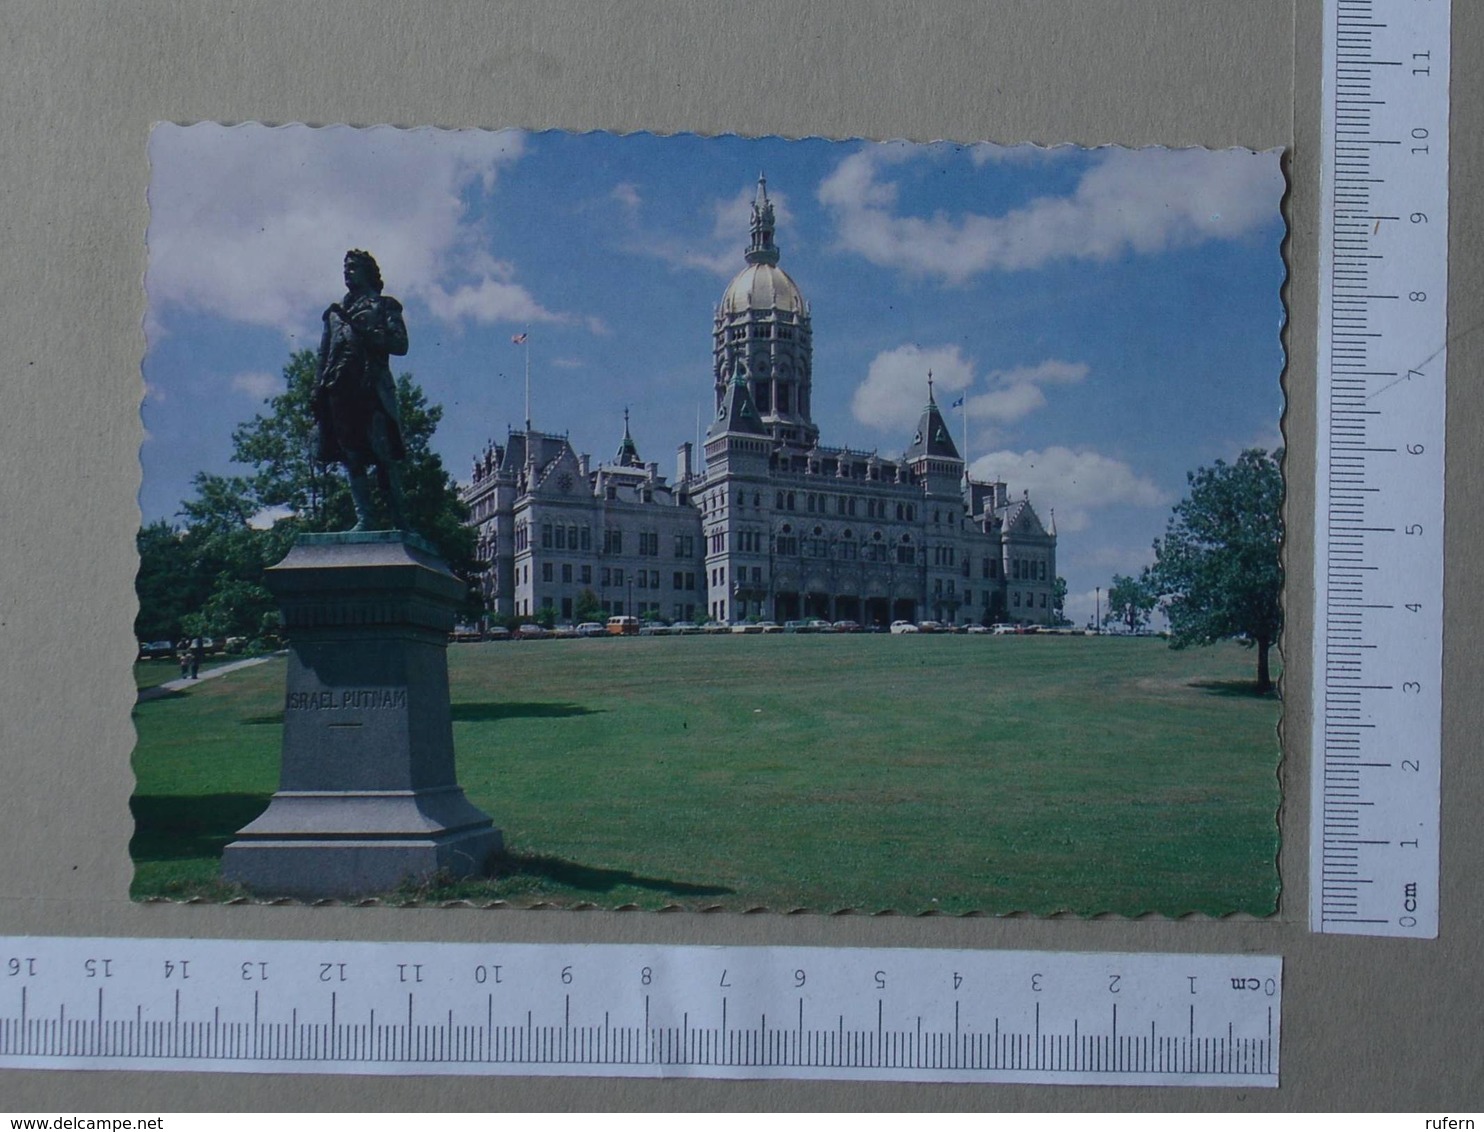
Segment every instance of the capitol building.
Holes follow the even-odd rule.
[[[502,616],[534,617],[548,605],[558,621],[572,621],[584,590],[608,613],[674,621],[821,618],[881,626],[896,621],[1051,623],[1056,562],[1056,530],[1043,524],[1025,492],[1012,499],[1008,484],[973,480],[934,398],[930,375],[924,375],[925,403],[901,457],[822,444],[812,416],[812,328],[809,303],[781,266],[766,182],[760,178],[745,261],[713,312],[713,417],[700,452],[689,440],[679,445],[672,480],[640,456],[625,417],[623,436],[612,459],[601,463],[575,451],[565,436],[525,428],[479,454],[463,493],[487,568],[480,580],[489,609]]]

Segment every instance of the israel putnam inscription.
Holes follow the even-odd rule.
[[[286,710],[323,711],[328,710],[405,710],[409,703],[406,689],[345,689],[314,692],[287,692],[285,703]]]

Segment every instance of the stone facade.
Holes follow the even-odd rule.
[[[812,328],[808,302],[778,262],[773,207],[760,179],[745,261],[713,315],[713,382],[716,411],[699,462],[690,442],[680,445],[673,484],[640,458],[627,426],[614,460],[594,466],[562,436],[517,430],[479,455],[464,493],[477,529],[488,607],[501,616],[534,617],[548,603],[560,622],[574,619],[582,591],[591,589],[606,612],[667,620],[826,619],[881,626],[893,620],[1051,623],[1056,566],[1056,531],[1043,525],[1025,493],[1012,500],[1007,484],[971,480],[926,378],[927,398],[912,440],[900,458],[822,445],[812,417]]]

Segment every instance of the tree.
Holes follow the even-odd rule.
[[[1280,466],[1282,453],[1250,449],[1229,465],[1223,461],[1188,474],[1189,494],[1175,507],[1163,539],[1156,541],[1153,575],[1170,621],[1172,647],[1206,645],[1232,637],[1257,650],[1257,690],[1270,691],[1269,652],[1282,627],[1282,576],[1281,561],[1283,481]]]
[[[233,432],[233,460],[252,469],[248,476],[197,475],[195,497],[183,503],[184,532],[162,522],[140,530],[139,615],[135,624],[141,636],[177,636],[186,617],[195,615],[207,634],[262,638],[277,628],[277,606],[263,584],[263,571],[286,555],[298,533],[347,529],[356,521],[344,475],[317,462],[310,399],[315,379],[316,355],[307,349],[293,354],[283,371],[285,391],[268,399],[262,411]],[[429,402],[408,373],[398,377],[397,388],[406,459],[401,467],[409,525],[433,545],[455,573],[471,584],[464,615],[479,616],[483,603],[471,580],[482,565],[475,558],[475,534],[467,524],[468,511],[430,442],[443,410]]]
[[[579,593],[575,601],[574,614],[575,620],[579,623],[596,622],[605,618],[601,602],[597,594],[590,588],[585,587]]]
[[[1071,622],[1065,616],[1065,602],[1068,590],[1068,586],[1065,577],[1058,576],[1054,579],[1052,595],[1053,620],[1056,625],[1067,625]]]
[[[184,634],[184,620],[188,614],[201,608],[209,596],[211,579],[199,577],[192,568],[194,552],[184,533],[164,520],[144,525],[137,534],[136,544],[140,561],[136,584],[139,606],[135,621],[136,636],[142,641],[179,640]]]
[[[1107,608],[1103,618],[1103,625],[1119,624],[1126,627],[1128,632],[1132,634],[1148,624],[1151,615],[1158,604],[1159,594],[1153,582],[1150,569],[1146,567],[1138,577],[1127,576],[1115,574],[1107,595]]]

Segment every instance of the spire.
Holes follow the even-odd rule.
[[[629,411],[627,406],[624,411],[624,435],[615,457],[615,463],[620,466],[631,467],[641,467],[642,465],[636,445],[631,436],[629,424]]]
[[[928,376],[928,400],[923,409],[913,441],[904,454],[908,460],[924,456],[928,456],[960,460],[961,456],[953,442],[947,426],[936,403],[933,392],[931,370]]]
[[[745,378],[739,369],[734,375],[721,402],[717,417],[706,433],[709,438],[729,432],[767,435],[767,430],[752,401]]]
[[[760,172],[757,191],[752,207],[751,220],[751,243],[744,256],[748,263],[777,265],[780,251],[774,243],[775,213],[767,194],[765,174]]]

